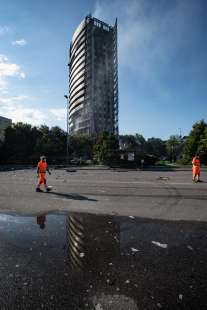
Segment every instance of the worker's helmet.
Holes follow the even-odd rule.
[[[40,160],[46,160],[46,158],[43,154],[41,157],[40,155]]]

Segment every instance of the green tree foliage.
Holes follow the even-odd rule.
[[[130,151],[134,151],[137,145],[136,141],[135,136],[131,135],[121,135],[119,136],[119,140],[120,148],[123,150]]]
[[[201,138],[198,150],[199,152],[203,152],[207,154],[207,126],[204,131],[204,133]]]
[[[146,143],[145,149],[148,154],[156,156],[158,159],[162,159],[162,158],[166,157],[166,143],[162,140],[161,139],[152,137],[153,138],[149,138]]]
[[[190,133],[185,142],[185,143],[182,156],[182,162],[185,163],[190,163],[192,159],[192,158],[196,153],[201,152],[206,153],[207,151],[207,124],[203,121],[205,120],[201,120],[201,121],[194,124]]]
[[[5,161],[16,162],[21,162],[25,163],[30,159],[33,154],[35,144],[39,134],[37,128],[30,125],[28,124],[18,123],[14,125],[7,128],[5,132],[5,139],[3,145],[3,158]]]
[[[98,163],[107,164],[114,160],[118,162],[119,149],[123,152],[134,152],[136,161],[139,162],[141,158],[147,160],[152,158],[154,162],[160,159],[166,158],[172,161],[179,161],[182,163],[191,163],[192,157],[198,152],[201,154],[202,162],[207,162],[207,124],[202,120],[193,125],[189,136],[181,138],[177,135],[173,135],[166,141],[153,137],[146,140],[141,134],[129,135],[120,135],[119,139],[115,136],[105,132],[95,137],[80,135],[72,135],[69,139],[69,149],[70,159],[78,158],[79,159],[91,159],[95,158]],[[31,163],[35,164],[42,154],[46,155],[49,161],[53,163],[61,163],[65,162],[66,156],[66,151],[67,133],[57,126],[50,128],[45,125],[38,127],[22,123],[16,123],[9,127],[5,131],[5,138],[4,142],[0,141],[0,163]]]
[[[177,160],[181,155],[182,150],[183,146],[182,140],[180,136],[176,135],[171,135],[169,139],[167,140],[166,145],[166,149],[168,156],[168,157],[171,161],[172,162],[176,162]]]
[[[141,134],[136,134],[134,135],[120,135],[119,137],[119,141],[120,147],[122,150],[129,151],[127,152],[133,151],[137,153],[143,153],[145,152],[146,142],[144,138]]]
[[[39,156],[42,154],[47,154],[48,157],[53,158],[53,160],[58,157],[64,158],[66,153],[66,145],[67,133],[65,132],[60,128],[56,126],[49,129],[50,128],[44,125],[39,128],[39,131],[40,135],[37,141],[36,140],[35,154]]]
[[[146,141],[144,137],[140,134],[136,133],[135,136],[136,146],[136,150],[137,152],[141,152],[141,153],[146,151]]]
[[[40,128],[34,127],[28,124],[18,123],[7,128],[5,132],[5,139],[1,148],[0,159],[0,163],[34,163],[38,160],[40,155],[44,154],[50,159],[60,157],[62,158],[65,157],[66,151],[66,142],[67,134],[63,130],[58,127],[54,127],[50,129],[46,126],[41,126]]]
[[[69,148],[70,158],[93,159],[93,153],[94,137],[92,137],[85,135],[74,135],[69,138]]]
[[[133,151],[136,153],[136,157],[141,158],[145,158],[148,156],[153,156],[157,158],[158,159],[160,159],[166,156],[166,146],[164,141],[158,138],[154,138],[154,137],[150,138],[146,141],[144,137],[140,134],[136,134],[134,135],[122,135],[119,137],[120,143],[120,147],[122,150],[129,151]]]
[[[106,132],[104,132],[97,137],[94,147],[94,156],[98,164],[108,164],[113,161],[114,161],[117,155],[117,152],[119,147],[119,143],[117,137],[113,135]]]

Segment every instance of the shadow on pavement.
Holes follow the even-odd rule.
[[[170,166],[146,166],[142,169],[139,170],[146,171],[174,171],[178,169],[178,167]]]
[[[7,172],[11,171],[24,170],[28,170],[34,168],[32,165],[0,165],[0,172]]]
[[[84,196],[77,194],[69,194],[65,193],[53,192],[48,192],[47,194],[58,196],[69,199],[77,200],[81,200],[94,201],[94,202],[98,200],[95,199],[92,199],[85,196]]]

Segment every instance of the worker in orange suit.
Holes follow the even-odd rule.
[[[36,189],[37,192],[42,192],[42,190],[40,188],[41,185],[44,185],[46,191],[49,192],[51,189],[52,188],[47,186],[46,177],[46,173],[47,171],[50,175],[51,174],[49,170],[48,165],[46,161],[46,157],[45,156],[41,156],[37,166],[37,173],[39,180],[38,178],[38,183]]]
[[[193,181],[195,182],[199,182],[200,180],[200,169],[201,171],[200,166],[201,166],[200,159],[200,158],[198,154],[197,153],[193,159],[192,158],[192,162],[193,168],[192,166],[193,174]]]

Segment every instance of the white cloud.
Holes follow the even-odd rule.
[[[4,35],[5,34],[10,32],[11,31],[10,27],[6,26],[0,26],[0,36]]]
[[[50,126],[58,125],[64,127],[65,127],[66,111],[64,116],[64,110],[58,108],[48,109],[43,106],[38,107],[36,103],[39,99],[23,95],[19,95],[11,96],[12,91],[10,86],[9,88],[8,79],[11,77],[15,77],[21,79],[25,79],[25,74],[19,65],[10,62],[8,58],[4,55],[0,55],[0,115],[10,118],[14,122],[21,122],[28,123],[34,125],[48,124]]]
[[[3,62],[7,62],[8,60],[8,58],[4,55],[0,54],[0,63]]]
[[[21,78],[24,79],[25,79],[26,76],[24,72],[21,72],[20,75]]]
[[[12,108],[9,113],[9,117],[14,121],[12,122],[22,122],[31,124],[35,125],[39,125],[43,123],[45,123],[45,114],[40,110],[36,108],[28,108],[20,105],[16,107],[14,107]]]
[[[28,123],[33,125],[37,125],[46,124],[50,126],[54,126],[57,125],[63,128],[66,128],[66,109],[57,108],[49,109],[38,107],[34,107],[33,102],[37,100],[37,98],[33,98],[23,95],[19,96],[0,96],[0,115],[10,118],[14,122],[21,122]]]
[[[50,109],[49,111],[53,116],[54,117],[59,121],[65,121],[66,119],[66,114],[67,112],[65,107],[65,109],[61,108],[52,108],[54,109]]]
[[[21,79],[24,79],[25,77],[25,73],[22,71],[20,66],[16,64],[9,62],[8,58],[4,55],[0,54],[0,90],[2,91],[7,89],[7,78],[10,77],[17,77]]]
[[[24,46],[28,43],[27,42],[25,39],[22,39],[14,41],[12,43],[13,46]]]

